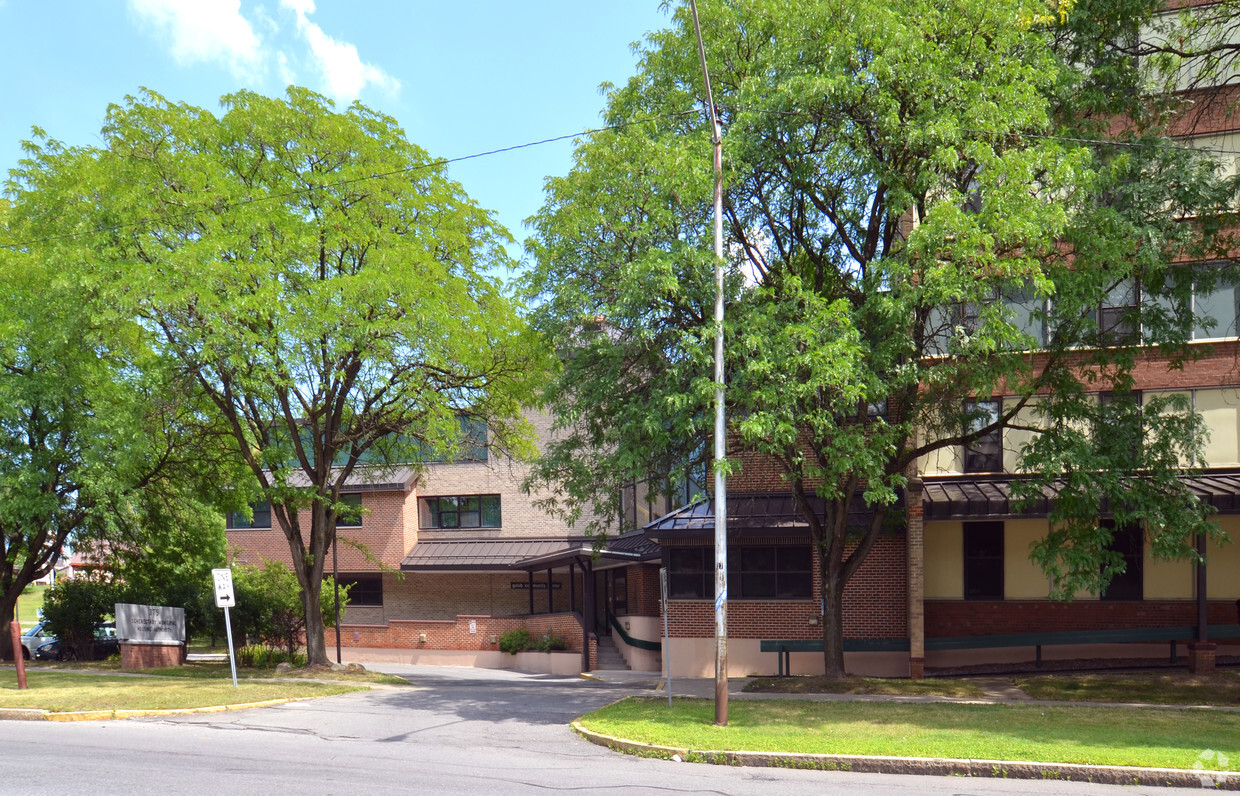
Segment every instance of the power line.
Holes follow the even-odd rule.
[[[336,188],[362,182],[424,171],[456,163],[497,155],[604,132],[622,129],[667,119],[696,115],[696,109],[686,109],[604,126],[450,158],[441,158],[395,170],[340,180],[319,186],[310,186],[283,192],[236,200],[211,208],[217,213],[240,207],[304,195],[316,190]],[[977,135],[1009,135],[1017,138],[1056,141],[1086,145],[1174,150],[1221,156],[1240,156],[1240,150],[1200,147],[1168,141],[1158,142],[1097,139],[1013,131],[1005,133],[971,128],[957,128],[962,132]],[[148,225],[148,220],[100,227],[90,230],[53,235],[20,242],[0,242],[0,247],[18,249],[38,244],[142,227]],[[814,115],[805,111],[719,106],[737,112],[806,118]],[[175,221],[194,217],[199,211],[187,211],[164,218],[160,221]]]
[[[692,115],[695,110],[686,110],[656,115],[523,143],[450,158],[441,158],[386,172],[371,174],[337,181],[318,186],[309,186],[279,193],[268,194],[231,201],[211,208],[216,213],[254,204],[300,196],[317,190],[338,188],[357,183],[424,171],[452,164],[506,153],[608,131],[617,130],[670,118]],[[53,235],[20,242],[0,242],[0,247],[18,249],[38,244],[142,227],[148,225],[147,220],[100,227],[90,230]],[[200,211],[187,211],[164,218],[160,221],[176,221],[193,217]]]

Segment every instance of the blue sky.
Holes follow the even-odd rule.
[[[0,84],[0,173],[6,173],[21,156],[20,141],[29,137],[32,124],[68,144],[95,144],[107,106],[145,86],[170,98],[217,111],[219,97],[242,88],[279,96],[290,83],[306,86],[345,104],[356,99],[399,120],[410,139],[438,157],[456,157],[576,132],[597,125],[603,104],[599,83],[623,83],[633,72],[636,59],[628,45],[669,22],[658,0],[528,0],[519,3],[490,0],[183,0],[0,0],[0,41],[5,49],[6,72]],[[482,206],[493,209],[519,241],[526,235],[521,222],[541,206],[543,178],[569,169],[571,142],[559,142],[452,165],[451,173]]]

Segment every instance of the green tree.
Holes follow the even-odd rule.
[[[261,567],[239,567],[234,570],[236,607],[231,611],[235,646],[244,646],[247,638],[257,638],[268,646],[281,648],[292,658],[301,646],[305,628],[305,614],[301,605],[301,590],[297,577],[286,565],[278,561],[265,561]],[[334,581],[328,576],[320,595],[320,613],[329,615],[335,609]],[[348,603],[348,586],[341,586],[341,611]]]
[[[157,563],[162,546],[147,535],[174,527],[197,530],[204,515],[219,519],[211,503],[222,495],[230,477],[217,465],[221,449],[195,398],[193,386],[144,344],[137,324],[116,312],[110,288],[90,281],[76,253],[62,241],[35,246],[24,243],[60,232],[54,210],[24,200],[33,183],[20,184],[20,175],[7,187],[16,200],[0,218],[0,240],[11,245],[0,249],[0,292],[7,298],[0,307],[0,622],[7,626],[22,589],[51,570],[67,547],[105,539],[117,542],[113,549],[153,551],[145,566]],[[147,513],[146,521],[120,532],[137,506]],[[60,187],[50,180],[37,188],[53,195]],[[9,638],[0,638],[0,656],[11,654]],[[76,154],[59,149],[55,154],[68,164]],[[33,159],[24,167],[38,170]]]
[[[63,578],[50,587],[45,594],[43,611],[50,630],[59,640],[61,656],[89,660],[93,658],[93,640],[95,633],[112,613],[123,589],[108,578],[88,577]]]
[[[1096,521],[1106,500],[1118,519],[1144,518],[1159,556],[1190,556],[1193,533],[1219,534],[1177,476],[1202,445],[1200,421],[1176,400],[1098,402],[1091,392],[1129,393],[1139,346],[1157,341],[1174,364],[1186,357],[1188,279],[1169,265],[1178,257],[1204,255],[1227,195],[1209,162],[1163,146],[1143,153],[1078,143],[1064,125],[1114,113],[1114,106],[1072,110],[1065,103],[1100,87],[1081,78],[1069,22],[1065,9],[1025,0],[785,2],[781,0],[702,2],[703,37],[725,138],[730,457],[758,455],[778,462],[811,533],[822,575],[826,672],[843,675],[842,592],[886,525],[897,520],[896,499],[921,458],[1008,428],[1025,428],[1034,438],[1022,460],[1032,491],[1052,481],[1060,486],[1059,529],[1037,552],[1062,594],[1103,585],[1122,564],[1104,549],[1110,532]],[[701,78],[691,17],[681,6],[668,30],[651,35],[641,48],[638,75],[609,94],[607,121],[619,127],[579,142],[570,174],[550,180],[529,250],[534,323],[568,355],[547,397],[563,427],[532,479],[565,490],[552,504],[570,516],[588,505],[613,518],[618,483],[684,472],[702,461],[711,424],[710,142],[700,114]],[[1146,444],[1115,444],[1083,430],[1104,423],[1140,430]],[[1098,312],[1105,296],[1122,294],[1137,279],[1145,286],[1141,301],[1112,314]],[[849,505],[859,493],[871,512],[864,527],[849,527]],[[1012,395],[995,413],[973,398]],[[1197,272],[1202,287],[1218,275]]]
[[[319,597],[344,483],[364,471],[381,478],[394,466],[454,455],[470,441],[467,421],[486,422],[490,447],[526,455],[531,449],[521,413],[546,366],[540,347],[489,271],[509,264],[503,245],[510,237],[426,152],[408,142],[394,120],[357,104],[338,112],[329,100],[295,87],[281,100],[244,92],[224,97],[222,116],[146,93],[108,110],[102,148],[83,153],[80,164],[44,144],[37,167],[70,187],[58,197],[63,227],[93,231],[74,239],[98,282],[125,286],[119,300],[151,336],[152,344],[189,376],[228,429],[257,499],[268,501],[289,548],[301,591],[310,664],[327,663]]]

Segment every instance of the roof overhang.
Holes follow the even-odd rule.
[[[1052,485],[1043,488],[1041,496],[1023,505],[1012,497],[1012,485],[1021,482],[1020,476],[937,476],[924,478],[923,504],[927,521],[982,519],[1045,518],[1053,509],[1059,487]],[[1221,514],[1240,514],[1240,469],[1208,471],[1180,476],[1182,482],[1201,500],[1212,506]],[[1109,511],[1109,507],[1103,505],[1103,512]]]

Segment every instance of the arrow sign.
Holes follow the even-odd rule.
[[[235,600],[231,569],[212,569],[216,607],[227,608],[235,606]]]

